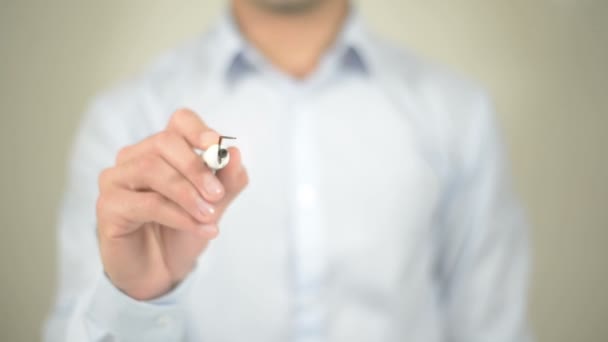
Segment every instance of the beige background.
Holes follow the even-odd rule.
[[[608,130],[608,0],[506,0],[502,1],[362,0],[359,7],[374,28],[402,44],[485,83],[495,97],[511,150],[516,181],[533,224],[534,272],[531,296],[531,318],[538,341],[608,341],[608,305],[607,282],[608,206],[607,158]],[[55,214],[63,184],[66,152],[83,107],[95,93],[140,69],[158,53],[204,30],[223,7],[223,1],[190,0],[152,1],[0,0],[0,214],[0,341],[37,341],[41,322],[50,302],[54,286],[55,248],[54,226]]]

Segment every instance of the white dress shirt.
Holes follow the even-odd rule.
[[[460,341],[528,341],[526,301],[529,259],[526,226],[513,194],[492,107],[482,89],[379,39],[365,29],[356,15],[351,13],[335,45],[327,53],[313,75],[305,80],[295,80],[277,70],[243,39],[228,15],[211,32],[163,56],[142,74],[96,99],[86,114],[74,144],[67,190],[61,212],[58,234],[60,266],[57,300],[45,327],[45,340],[58,342],[141,341],[351,341]],[[104,275],[98,253],[95,210],[98,172],[112,165],[117,151],[163,129],[173,111],[184,106],[192,109],[220,133],[235,136],[250,177],[250,185],[228,210],[220,223],[220,235],[200,257],[196,269],[172,292],[154,301],[138,302],[116,289]]]

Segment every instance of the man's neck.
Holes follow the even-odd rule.
[[[329,0],[320,2],[317,6],[306,11],[298,13],[280,13],[258,6],[247,0],[233,0],[233,13],[242,33],[271,63],[284,72],[296,78],[304,78],[311,74],[316,68],[325,51],[333,44],[343,24],[348,12],[348,0]]]

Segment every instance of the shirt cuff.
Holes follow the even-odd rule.
[[[101,276],[93,293],[86,313],[87,321],[106,335],[115,337],[121,341],[173,341],[180,340],[185,335],[186,323],[186,311],[183,304],[185,298],[194,281],[196,271],[193,270],[190,275],[175,288],[167,294],[150,301],[139,301],[130,297],[115,287],[105,274]]]

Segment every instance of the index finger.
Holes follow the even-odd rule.
[[[219,138],[219,134],[207,126],[205,122],[194,112],[191,110],[183,108],[174,112],[167,126],[167,130],[175,133],[183,137],[192,147],[205,150],[210,146],[216,143]]]

